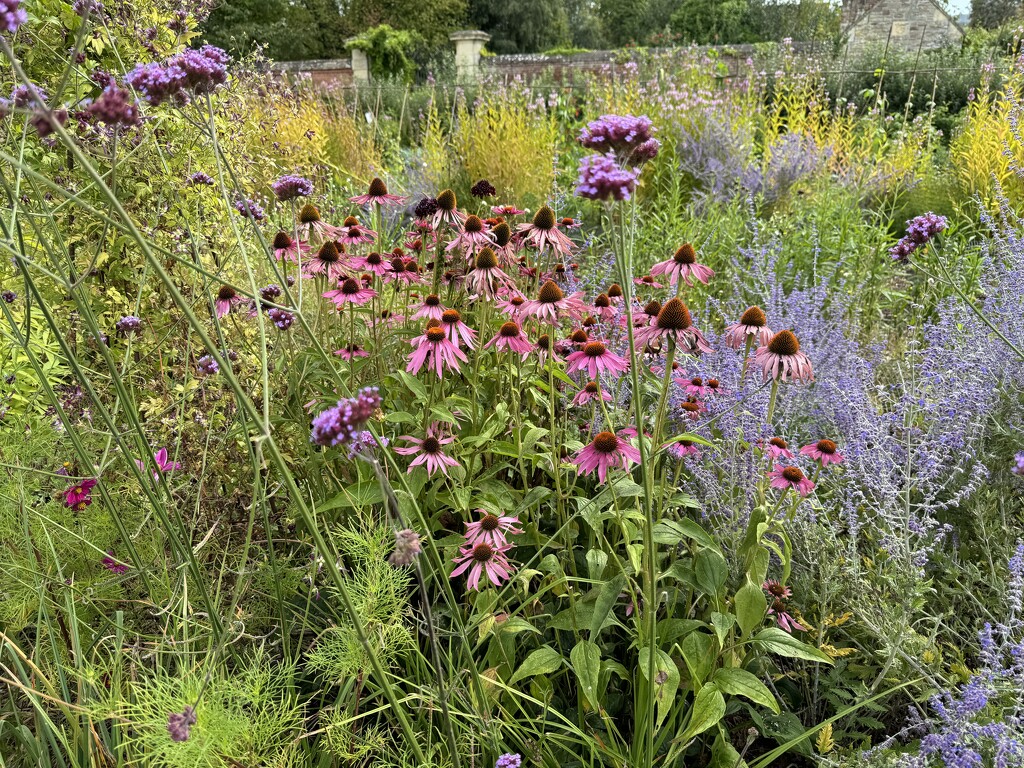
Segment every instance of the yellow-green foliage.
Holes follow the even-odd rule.
[[[968,108],[966,119],[954,138],[950,148],[950,157],[964,196],[979,196],[985,205],[993,207],[1000,196],[1004,196],[1018,210],[1024,200],[1024,184],[1011,166],[1021,167],[1024,162],[1024,146],[1014,136],[1011,127],[1011,117],[1017,106],[1014,94],[1019,94],[1024,81],[1024,75],[1018,71],[1013,74],[1004,90],[991,93],[984,87]]]

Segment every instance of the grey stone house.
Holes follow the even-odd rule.
[[[915,52],[919,49],[929,50],[948,45],[958,45],[963,37],[965,31],[937,0],[844,0],[842,8],[842,29],[844,38],[850,52],[855,53],[871,48],[883,48],[889,40],[890,50]]]

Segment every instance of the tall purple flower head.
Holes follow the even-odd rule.
[[[189,739],[191,727],[197,723],[197,718],[193,706],[185,706],[182,712],[171,713],[168,718],[167,730],[172,740],[176,742],[184,742]]]
[[[271,308],[268,312],[269,318],[278,329],[284,331],[290,328],[294,321],[294,315],[286,310],[275,308]]]
[[[591,155],[581,159],[576,194],[581,197],[593,200],[629,200],[636,186],[637,174],[635,170],[622,168],[618,165],[613,154],[603,155]]]
[[[369,387],[361,390],[356,397],[340,400],[337,405],[321,412],[312,420],[311,443],[322,446],[336,446],[349,443],[357,439],[362,427],[380,405],[381,401],[379,390],[375,387]]]
[[[214,375],[219,372],[219,365],[213,357],[209,355],[205,355],[199,359],[197,366],[198,372],[203,375]]]
[[[584,147],[595,150],[603,154],[612,152],[620,162],[636,167],[655,157],[660,147],[660,142],[653,137],[653,125],[647,116],[618,115],[604,115],[588,124],[580,134],[579,141]]]
[[[94,18],[102,14],[104,7],[103,3],[98,0],[76,0],[72,4],[72,8],[76,14],[83,18],[90,17]]]
[[[118,126],[133,127],[141,124],[137,103],[127,91],[115,85],[108,85],[102,92],[100,96],[85,107],[79,116],[87,122],[102,122],[109,126]]]
[[[190,175],[187,179],[188,184],[192,186],[212,186],[215,182],[209,175],[201,171],[199,171]]]
[[[141,319],[135,316],[123,316],[115,325],[116,331],[122,335],[128,335],[138,332],[141,328],[142,323]]]
[[[146,101],[154,106],[170,101],[179,104],[189,103],[192,94],[203,94],[212,92],[216,87],[227,81],[227,65],[231,58],[222,50],[213,46],[206,45],[197,50],[191,49],[170,57],[164,61],[137,65],[125,78],[127,83],[142,94]]]
[[[513,753],[504,753],[496,760],[495,768],[521,768],[522,760],[521,754]]]
[[[262,222],[265,218],[265,213],[262,207],[255,201],[251,199],[244,199],[240,198],[233,204],[239,214],[246,218],[251,218],[256,222]]]
[[[918,248],[928,243],[936,236],[947,228],[948,223],[946,218],[931,211],[906,222],[907,226],[906,234],[890,251],[890,256],[899,261],[904,261]]]
[[[33,92],[38,100],[45,103],[48,99],[48,95],[43,89],[33,85],[18,85],[12,90],[11,97],[11,102],[15,108],[25,108],[29,106],[38,106],[33,97]]]
[[[19,27],[27,21],[27,14],[25,10],[20,7],[20,0],[0,0],[0,32],[13,33],[17,31]]]
[[[1011,472],[1014,474],[1024,476],[1024,452],[1016,454]]]
[[[305,178],[295,175],[284,175],[271,184],[272,189],[279,201],[283,202],[311,195],[313,191],[313,185],[311,181]]]

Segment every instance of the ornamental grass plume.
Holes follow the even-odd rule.
[[[753,362],[762,372],[764,382],[770,379],[780,381],[812,382],[814,378],[812,365],[807,355],[800,351],[800,343],[792,331],[784,330],[775,334],[767,345],[759,347],[755,353]]]
[[[597,473],[599,482],[605,483],[609,469],[619,467],[628,472],[633,464],[640,463],[640,452],[628,442],[610,431],[604,431],[597,434],[590,443],[578,452],[570,459],[570,463],[577,465],[579,476]]]
[[[676,252],[671,259],[654,264],[651,269],[651,275],[667,275],[671,285],[676,285],[679,280],[692,287],[691,278],[702,283],[707,284],[710,278],[714,276],[714,271],[696,261],[697,255],[691,243],[684,243]]]
[[[367,193],[349,198],[350,202],[363,206],[374,204],[384,207],[400,205],[405,202],[406,197],[390,194],[386,185],[379,177],[374,177],[370,182]]]
[[[362,388],[355,397],[339,400],[336,405],[323,411],[312,419],[310,442],[325,447],[347,444],[357,438],[364,425],[380,406],[381,400],[378,388],[374,387]]]

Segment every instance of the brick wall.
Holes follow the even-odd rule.
[[[337,59],[335,60],[315,60],[284,62],[276,62],[271,67],[276,71],[281,72],[288,76],[306,76],[315,86],[334,87],[345,87],[353,85],[353,72],[351,59]]]

